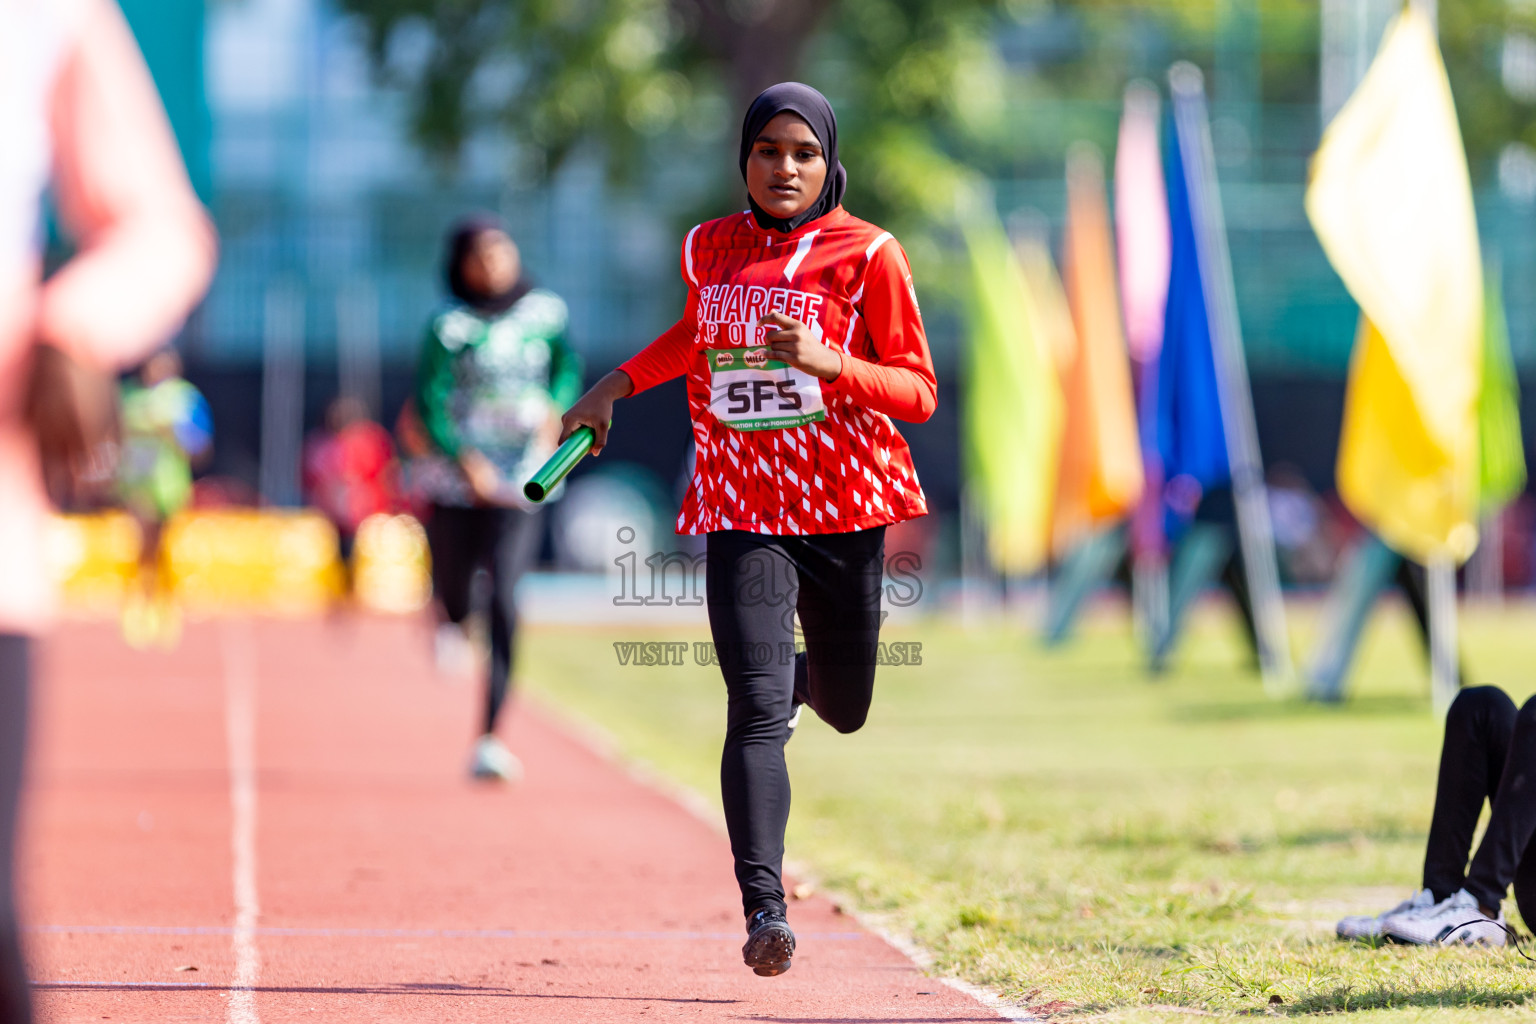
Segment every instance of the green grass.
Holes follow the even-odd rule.
[[[934,954],[939,969],[978,982],[1047,1015],[1157,1021],[1190,1015],[1361,1013],[1373,1020],[1527,1020],[1536,1012],[1536,969],[1511,951],[1375,949],[1335,941],[1332,922],[1347,912],[1378,912],[1417,885],[1439,751],[1439,727],[1429,710],[1423,658],[1403,615],[1381,613],[1362,651],[1352,700],[1338,708],[1268,700],[1243,666],[1234,627],[1223,613],[1200,617],[1174,670],[1156,682],[1143,676],[1129,633],[1118,616],[1101,615],[1067,651],[1041,652],[1031,628],[994,624],[971,630],[938,619],[890,631],[888,638],[922,641],[924,665],[882,670],[870,722],[861,733],[841,737],[808,714],[789,750],[795,797],[788,838],[789,856],[845,904],[915,938]],[[540,697],[608,730],[624,752],[718,805],[717,770],[725,701],[717,668],[620,668],[611,644],[618,639],[705,639],[694,629],[530,629],[521,673]],[[1469,612],[1462,626],[1469,674],[1523,698],[1534,689],[1536,608]],[[1294,614],[1297,650],[1308,650],[1310,617]]]

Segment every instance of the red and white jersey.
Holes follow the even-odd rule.
[[[893,236],[839,208],[789,234],[761,229],[749,211],[699,225],[687,233],[681,265],[689,291],[683,319],[620,368],[632,379],[637,392],[686,373],[696,452],[695,470],[677,522],[677,532],[691,535],[729,528],[778,535],[850,532],[926,515],[927,507],[908,448],[891,419],[926,420],[936,405],[936,380],[906,257]],[[780,363],[766,362],[760,317],[777,310],[806,324],[821,341],[842,353],[843,369],[836,381],[824,382]]]

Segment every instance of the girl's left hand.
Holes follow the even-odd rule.
[[[770,348],[770,358],[784,362],[824,381],[833,381],[841,374],[842,358],[840,354],[817,339],[806,325],[780,312],[770,312],[758,321],[758,325],[772,328],[764,337]]]

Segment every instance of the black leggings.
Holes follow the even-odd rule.
[[[427,525],[434,591],[449,621],[461,625],[471,611],[472,587],[475,572],[483,567],[489,573],[491,584],[489,616],[490,652],[483,731],[494,732],[498,716],[509,691],[516,623],[515,587],[537,556],[541,535],[542,514],[513,509],[433,505]]]
[[[711,532],[707,541],[706,580],[709,620],[728,695],[727,728],[721,767],[722,796],[737,878],[747,914],[765,906],[785,907],[781,875],[785,832],[790,804],[790,783],[784,755],[794,703],[805,703],[838,732],[851,733],[864,725],[872,697],[879,630],[885,527],[856,532],[808,536],[770,536],[738,531]],[[796,615],[806,651],[795,654]]]
[[[1512,883],[1521,915],[1530,928],[1536,923],[1536,814],[1536,697],[1517,710],[1511,698],[1494,686],[1462,689],[1448,711],[1436,798],[1426,854],[1423,883],[1440,901],[1464,887],[1486,908],[1497,908]],[[1491,801],[1490,823],[1467,870],[1468,853],[1485,798]]]
[[[30,640],[21,636],[0,634],[0,1024],[24,1024],[31,1020],[29,990],[21,948],[14,896],[14,866],[17,811],[22,781],[31,668]]]

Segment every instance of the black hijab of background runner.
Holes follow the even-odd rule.
[[[747,162],[756,140],[775,116],[787,112],[795,114],[805,121],[821,144],[828,171],[818,198],[812,205],[792,218],[783,219],[767,214],[749,194],[752,214],[760,227],[788,233],[830,212],[839,205],[846,189],[847,175],[838,158],[837,122],[831,105],[819,91],[802,83],[789,82],[775,85],[761,92],[749,107],[744,119],[740,147],[740,169],[745,181]]]
[[[479,213],[464,218],[457,222],[447,236],[445,259],[445,271],[448,287],[454,297],[479,312],[485,314],[498,314],[508,309],[529,292],[533,287],[526,274],[521,272],[509,289],[499,294],[489,295],[471,287],[464,278],[462,270],[464,261],[481,235],[495,231],[511,236],[504,222],[493,214]]]

